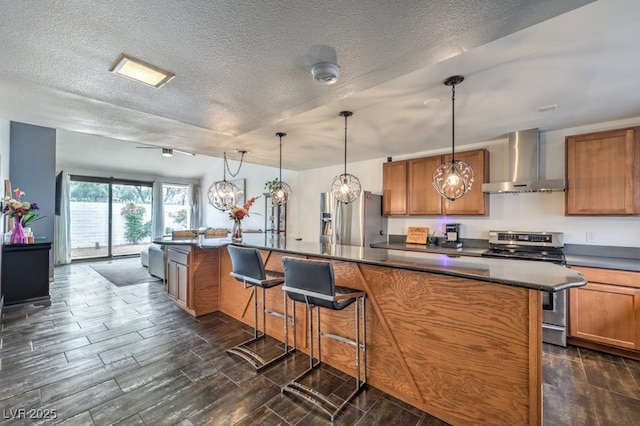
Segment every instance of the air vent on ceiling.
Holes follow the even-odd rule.
[[[538,108],[539,112],[545,112],[555,110],[558,108],[557,104],[553,104],[553,105],[542,106]]]

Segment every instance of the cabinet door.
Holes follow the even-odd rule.
[[[632,288],[606,284],[590,283],[583,287],[570,289],[570,318],[569,335],[575,337],[603,344],[630,349],[640,349],[640,335],[639,331],[640,317],[640,290]]]
[[[432,183],[432,177],[433,173],[440,165],[443,160],[441,156],[434,156],[407,160],[408,166],[408,213],[411,215],[440,215],[442,212],[442,201],[443,199],[435,189]]]
[[[188,266],[177,263],[176,264],[177,273],[176,271],[177,281],[177,295],[176,299],[179,305],[188,307],[189,308],[191,307],[188,301]]]
[[[455,157],[468,163],[474,171],[474,182],[470,191],[459,199],[452,201],[442,198],[443,214],[448,215],[489,215],[489,194],[482,192],[482,183],[487,183],[489,176],[489,155],[486,149],[475,150],[457,153]],[[450,160],[451,156],[447,155],[444,160]]]
[[[167,293],[172,299],[177,299],[178,295],[178,280],[179,282],[178,273],[178,263],[170,260],[168,263],[167,291]]]
[[[407,161],[398,161],[396,162],[388,162],[383,164],[383,215],[407,215]]]
[[[565,196],[567,215],[631,215],[640,213],[640,197],[638,190],[640,175],[640,146],[637,128],[633,128],[566,137],[566,168],[567,188]]]

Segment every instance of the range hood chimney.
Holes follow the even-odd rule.
[[[539,143],[539,133],[537,128],[514,132],[508,135],[509,163],[509,181],[505,182],[486,183],[482,185],[482,191],[492,193],[548,192],[561,191],[565,190],[565,179],[545,180],[539,180],[539,160],[540,156]]]

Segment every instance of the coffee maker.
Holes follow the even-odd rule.
[[[445,241],[441,245],[441,247],[448,248],[462,248],[462,243],[459,238],[460,232],[460,224],[455,223],[451,224],[444,224],[445,232],[444,230],[445,237]]]

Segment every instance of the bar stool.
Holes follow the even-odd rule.
[[[288,343],[288,321],[292,322],[295,317],[295,305],[292,301],[293,317],[289,318],[287,314],[287,298],[283,291],[283,314],[265,308],[265,290],[283,284],[284,280],[283,274],[265,270],[262,259],[258,250],[253,248],[248,248],[229,245],[227,249],[232,261],[232,271],[230,275],[239,281],[243,282],[244,288],[253,287],[254,312],[254,337],[227,350],[227,353],[237,355],[252,364],[257,372],[261,371],[295,350],[295,334],[292,348]],[[266,313],[282,319],[284,323],[284,352],[270,359],[266,360],[254,350],[247,346],[266,337]],[[257,291],[259,287],[261,289],[262,311],[262,331],[258,326],[258,308]]]
[[[282,393],[289,392],[313,404],[330,416],[332,423],[336,416],[361,389],[366,382],[366,350],[365,292],[349,288],[335,286],[335,280],[333,268],[330,262],[283,257],[285,280],[283,288],[288,297],[295,301],[305,303],[307,307],[309,344],[309,368],[282,388]],[[356,385],[355,390],[339,405],[330,400],[327,396],[299,382],[322,364],[320,337],[331,338],[355,347],[355,371]],[[352,304],[355,308],[355,338],[353,339],[325,332],[320,329],[320,308],[335,310],[341,310]],[[313,332],[313,309],[316,309],[316,318],[317,324],[315,337],[318,342],[317,355],[317,362],[314,363]],[[361,371],[360,356],[362,352],[363,372],[361,380]],[[360,327],[362,327],[362,341],[360,341]]]

